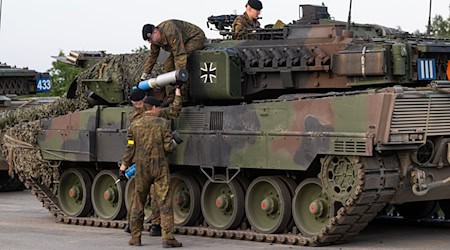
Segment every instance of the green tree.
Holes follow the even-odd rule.
[[[145,45],[132,50],[133,53],[136,53],[147,52],[150,50],[145,46]]]
[[[83,71],[83,69],[58,61],[52,62],[52,67],[49,71],[51,76],[51,85],[52,85],[50,93],[51,96],[60,96],[64,95],[67,91],[70,85],[77,75]],[[64,51],[60,51],[58,56],[65,56]]]
[[[432,31],[434,36],[443,37],[450,37],[450,16],[446,19],[444,19],[441,15],[437,15],[433,18],[432,27]]]

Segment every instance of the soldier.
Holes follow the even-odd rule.
[[[130,113],[128,118],[131,124],[135,119],[140,117],[144,111],[144,100],[146,96],[146,92],[142,90],[138,89],[134,90],[133,90],[130,96],[130,99],[135,109]],[[130,207],[130,211],[127,212],[127,223],[124,229],[125,232],[131,233],[130,226],[130,214],[131,208],[133,205],[134,196],[131,201]]]
[[[260,27],[260,23],[257,20],[263,7],[261,2],[258,0],[249,0],[246,6],[246,11],[235,19],[232,25],[232,38],[236,40],[250,39],[250,36],[248,35],[249,29],[256,29]]]
[[[144,101],[144,112],[142,116],[134,121],[130,126],[127,133],[128,142],[120,169],[119,176],[124,176],[124,170],[132,164],[133,157],[136,161],[135,188],[134,202],[131,212],[131,227],[132,237],[129,242],[129,245],[141,246],[141,234],[143,229],[144,205],[147,199],[148,191],[151,184],[155,185],[156,200],[161,210],[162,244],[164,248],[171,247],[180,247],[183,245],[175,239],[173,235],[174,229],[174,222],[170,189],[170,175],[167,154],[173,151],[174,147],[169,121],[158,116],[158,108],[160,104],[156,98],[149,96]]]
[[[150,232],[150,236],[161,236],[160,216],[160,212],[159,207],[156,201],[156,197],[154,185],[151,185],[150,192],[151,207],[152,213],[150,219],[151,223]],[[136,119],[140,118],[144,112],[144,100],[146,96],[146,92],[140,89],[136,89],[130,94],[130,99],[135,109],[134,111],[130,113],[129,118],[130,124]],[[172,105],[166,108],[162,108],[158,110],[158,116],[167,119],[174,119],[178,117],[182,106],[182,102],[180,89],[177,87],[175,91],[175,98]],[[127,215],[127,219],[128,223],[123,230],[126,232],[131,233],[130,226],[130,211],[128,211]],[[130,206],[130,210],[133,205],[134,198],[132,198]]]
[[[136,118],[137,118],[141,116],[141,115],[144,111],[144,100],[146,96],[146,92],[140,89],[135,89],[137,90],[133,90],[130,96],[130,99],[135,109],[135,110],[130,113],[129,116],[129,120],[131,124]]]
[[[168,72],[179,69],[187,69],[187,61],[188,57],[192,52],[203,48],[206,40],[205,34],[200,28],[193,24],[184,21],[176,20],[168,20],[161,23],[157,26],[150,24],[144,24],[142,31],[143,39],[151,43],[150,54],[145,64],[144,71],[140,79],[147,79],[152,70],[155,63],[158,57],[161,48],[171,53],[169,57],[165,62],[163,66],[163,71]],[[166,95],[169,100],[173,99],[173,94],[174,90],[173,86],[166,86]],[[187,95],[188,86],[183,88],[183,95]]]

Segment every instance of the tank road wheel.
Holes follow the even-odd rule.
[[[132,200],[134,196],[135,188],[135,182],[134,175],[132,178],[127,181],[125,188],[125,204],[127,211],[131,211]],[[148,223],[152,214],[151,205],[151,201],[150,197],[148,197],[144,209],[144,222]]]
[[[292,197],[294,197],[295,193],[295,189],[297,188],[297,184],[292,178],[285,176],[279,175],[281,176],[276,176],[279,178],[285,183],[288,189],[291,196]],[[290,220],[287,227],[289,230],[293,228],[294,224],[294,221],[292,220]]]
[[[362,165],[357,157],[343,156],[327,156],[322,162],[322,168],[320,174],[323,186],[328,195],[334,200],[339,201],[343,204],[345,204],[345,202],[348,198],[352,198],[352,194],[355,194],[354,190],[358,184],[358,172],[362,167]]]
[[[293,215],[296,226],[304,236],[314,236],[320,233],[321,229],[328,224],[329,219],[334,216],[334,206],[331,200],[327,194],[323,192],[320,180],[316,178],[309,178],[302,181],[296,189],[292,204]]]
[[[208,224],[215,229],[220,229],[224,230],[229,229],[235,229],[241,222],[244,216],[244,193],[238,180],[235,178],[227,184],[225,183],[214,183],[208,180],[203,187],[201,198],[201,205],[203,216]],[[227,179],[223,176],[217,176],[217,179],[223,181]]]
[[[91,193],[92,179],[87,172],[81,169],[76,169],[72,168],[67,170],[62,173],[58,187],[58,198],[60,207],[65,214],[69,216],[76,217],[81,217],[85,216],[90,212],[92,208],[91,197]]]
[[[432,216],[438,209],[438,202],[436,201],[420,201],[416,202],[411,202],[400,204],[395,204],[394,207],[395,209],[400,215],[406,219],[414,220],[428,218]]]
[[[287,226],[291,218],[291,197],[288,189],[284,183],[280,178],[273,176],[262,176],[253,180],[247,190],[245,200],[245,211],[249,222],[256,231],[263,233],[281,233]]]
[[[92,201],[94,210],[99,217],[108,220],[121,219],[125,215],[126,211],[124,200],[124,193],[125,183],[122,181],[116,184],[117,176],[113,171],[109,170],[103,170],[97,174],[93,182],[92,191]]]
[[[174,224],[178,226],[189,226],[194,224],[198,219],[200,215],[201,210],[200,199],[200,188],[197,180],[193,177],[189,175],[181,173],[175,173],[171,175],[172,203],[174,215]]]

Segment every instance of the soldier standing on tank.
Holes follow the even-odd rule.
[[[249,0],[246,6],[246,11],[235,19],[232,25],[232,38],[236,40],[242,40],[252,38],[248,34],[249,30],[253,30],[259,28],[261,24],[257,20],[263,7],[261,1],[257,0]]]
[[[162,244],[164,248],[171,247],[180,247],[183,245],[175,239],[173,235],[174,229],[174,220],[171,200],[169,164],[167,155],[172,152],[175,146],[173,142],[169,121],[158,116],[160,103],[156,98],[149,96],[144,101],[144,112],[141,117],[135,120],[130,126],[127,132],[127,136],[128,142],[120,169],[120,176],[124,176],[124,170],[132,164],[133,159],[136,159],[135,189],[135,193],[133,206],[131,210],[131,227],[132,237],[129,242],[129,245],[140,246],[143,227],[144,211],[144,205],[147,199],[149,189],[151,184],[155,184],[155,189],[156,199],[161,210]]]
[[[161,229],[160,222],[161,220],[159,207],[156,201],[156,197],[154,185],[151,185],[150,192],[151,207],[152,213],[150,219],[151,223],[150,232],[150,236],[161,236]],[[129,115],[129,120],[131,124],[135,119],[140,118],[144,112],[144,100],[146,96],[146,92],[140,89],[136,89],[131,92],[130,99],[135,109]],[[178,117],[182,106],[182,101],[180,89],[178,86],[175,91],[175,98],[172,104],[168,107],[159,109],[158,116],[167,119],[174,119]],[[126,232],[131,233],[130,226],[130,217],[131,213],[129,210],[127,214],[127,219],[128,223],[123,230]],[[131,211],[133,204],[134,196],[131,201],[130,208]]]
[[[188,22],[177,20],[168,20],[161,23],[157,26],[150,24],[144,24],[142,31],[143,39],[151,43],[150,50],[150,54],[145,64],[144,71],[140,79],[147,79],[155,64],[161,48],[171,53],[170,55],[163,65],[163,71],[168,72],[180,69],[187,69],[187,60],[189,55],[196,50],[202,49],[206,40],[204,32],[197,26]],[[166,91],[167,99],[169,100],[173,99],[174,90],[174,86],[166,86]],[[183,96],[187,96],[188,87],[186,83],[182,90]]]

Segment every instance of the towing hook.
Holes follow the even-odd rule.
[[[417,196],[423,196],[427,194],[429,190],[430,190],[426,184],[424,185],[419,186],[418,184],[414,184],[412,187],[412,192]]]
[[[443,180],[428,183],[418,184],[414,184],[412,187],[412,191],[415,195],[419,196],[423,196],[427,194],[430,190],[447,185],[450,181],[450,177],[447,178]]]

